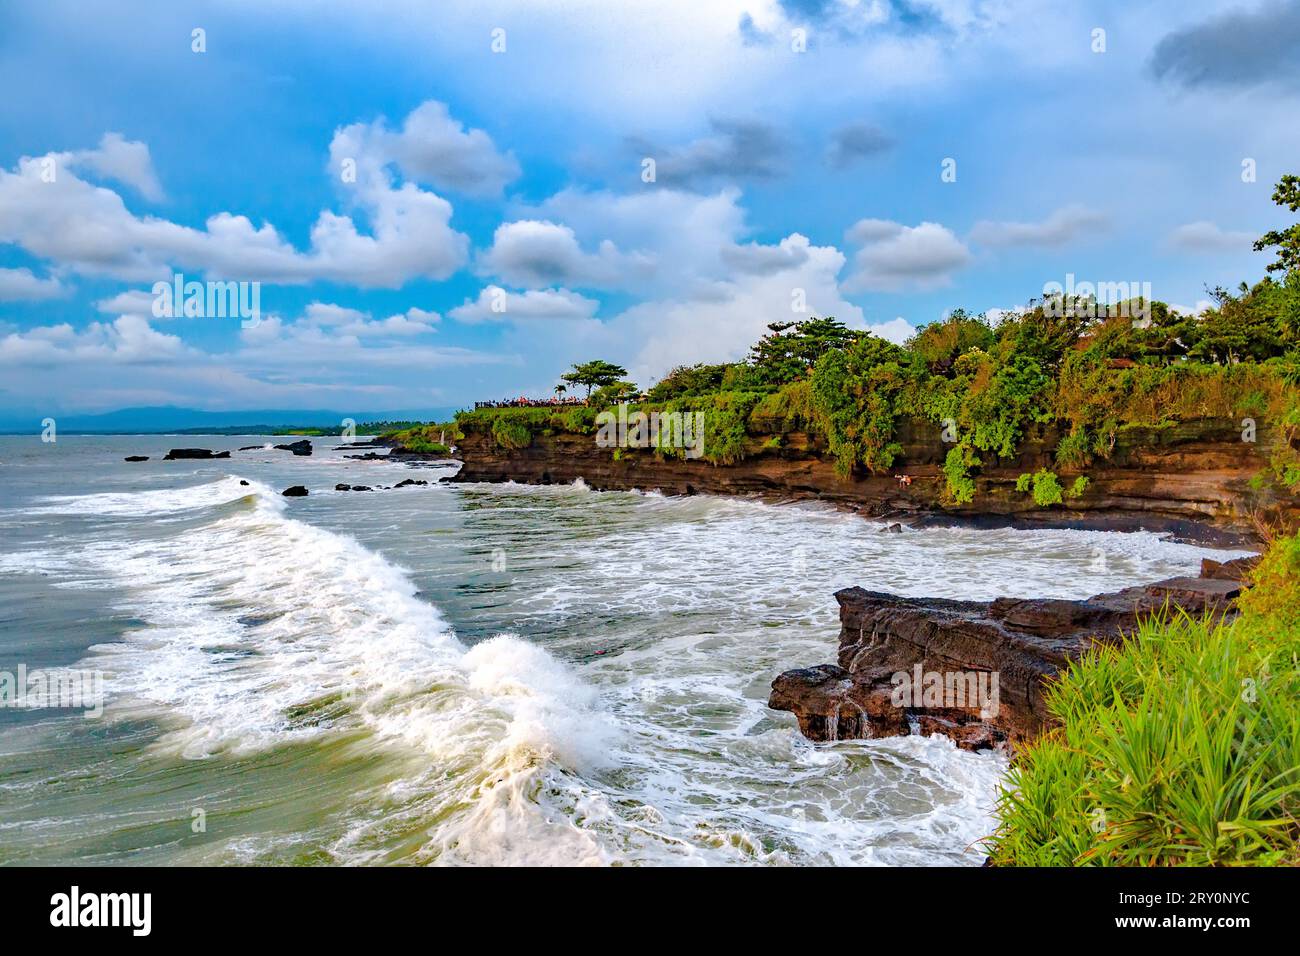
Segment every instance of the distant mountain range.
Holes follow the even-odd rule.
[[[457,409],[452,407],[398,410],[377,412],[348,412],[316,409],[276,410],[268,409],[213,411],[164,406],[127,408],[100,414],[28,414],[0,413],[0,434],[36,434],[42,431],[42,418],[53,417],[60,434],[146,434],[218,429],[227,433],[258,433],[267,427],[338,427],[345,418],[351,418],[359,425],[369,422],[388,421],[448,421]]]

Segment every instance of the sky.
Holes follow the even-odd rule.
[[[325,5],[305,0],[215,0],[207,3],[44,1],[0,10],[0,414],[46,416],[155,405],[205,409],[338,409],[354,414],[457,405],[517,395],[547,396],[570,364],[598,357],[623,364],[644,388],[675,365],[740,359],[769,323],[826,314],[897,341],[955,308],[997,314],[1023,305],[1051,284],[1125,282],[1186,309],[1203,308],[1209,289],[1260,279],[1269,258],[1250,244],[1290,216],[1269,201],[1275,181],[1300,165],[1300,0],[1233,3],[1006,0],[533,0],[385,0]],[[235,282],[259,303],[256,316],[167,313],[157,289],[181,282]]]

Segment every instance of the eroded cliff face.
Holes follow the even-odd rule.
[[[1043,695],[1049,678],[1096,642],[1117,643],[1145,617],[1182,610],[1194,616],[1235,614],[1234,603],[1253,558],[1228,562],[1204,561],[1200,577],[1180,577],[1095,596],[1083,601],[1001,598],[988,603],[904,597],[850,587],[837,593],[841,623],[837,663],[788,671],[775,678],[768,706],[796,714],[803,734],[817,741],[935,733],[947,736],[967,750],[1030,740],[1050,723]]]
[[[1052,457],[1060,435],[1050,429],[1025,441],[1016,460],[994,460],[975,477],[977,495],[969,505],[947,503],[942,463],[951,446],[942,440],[940,429],[927,423],[903,423],[898,435],[905,452],[890,474],[839,477],[821,441],[804,433],[783,434],[780,447],[764,448],[764,438],[755,438],[749,456],[730,466],[661,457],[647,450],[599,448],[593,436],[561,432],[536,435],[525,449],[501,449],[489,433],[470,432],[458,444],[463,466],[455,481],[569,483],[579,478],[599,490],[657,489],[669,494],[759,495],[774,499],[815,498],[856,510],[868,516],[921,523],[953,521],[1020,525],[1168,531],[1190,539],[1219,544],[1249,544],[1257,541],[1257,522],[1293,523],[1300,514],[1295,497],[1251,488],[1250,479],[1266,467],[1275,436],[1261,429],[1256,443],[1244,442],[1237,421],[1201,420],[1158,429],[1125,429],[1107,458],[1077,472],[1056,468]],[[1041,509],[1029,494],[1015,490],[1018,476],[1045,467],[1058,472],[1067,488],[1078,473],[1089,476],[1089,486],[1081,498]]]

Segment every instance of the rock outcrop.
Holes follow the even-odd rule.
[[[230,458],[230,451],[214,452],[210,449],[200,448],[178,448],[170,450],[164,457],[164,461],[192,459],[196,460],[225,459]]]
[[[302,497],[310,495],[306,486],[296,485],[289,487],[282,491],[282,496],[289,497]]]
[[[149,456],[134,455],[124,457],[124,462],[143,462],[149,460]]]
[[[1179,577],[1080,600],[998,598],[991,603],[903,597],[854,587],[837,592],[841,623],[838,663],[783,672],[773,683],[769,706],[794,713],[805,736],[820,740],[940,733],[969,750],[1032,738],[1048,724],[1044,695],[1045,681],[1096,642],[1118,642],[1144,618],[1178,608],[1193,615],[1231,615],[1245,575],[1255,558],[1220,563],[1206,560],[1200,577]]]
[[[1253,485],[1251,479],[1266,468],[1274,445],[1287,439],[1279,432],[1260,429],[1257,443],[1243,443],[1238,423],[1225,419],[1202,419],[1159,428],[1125,428],[1108,455],[1079,471],[1060,468],[1053,457],[1060,435],[1050,427],[1025,438],[1016,459],[990,459],[975,477],[976,493],[971,503],[958,506],[947,499],[942,464],[951,446],[942,440],[940,429],[926,422],[901,421],[896,435],[903,451],[892,474],[839,476],[819,436],[785,432],[776,448],[757,435],[741,461],[727,465],[657,456],[649,450],[600,448],[594,436],[561,431],[533,435],[527,448],[501,448],[489,432],[469,428],[458,442],[458,457],[463,464],[454,482],[570,483],[581,477],[594,490],[658,489],[668,494],[712,493],[784,500],[817,499],[874,517],[918,525],[939,523],[1163,531],[1182,539],[1227,546],[1258,543],[1257,520],[1290,525],[1300,522],[1300,498]],[[1067,488],[1079,473],[1090,478],[1083,496],[1060,505],[1039,508],[1030,495],[1015,488],[1018,476],[1045,467],[1057,472]]]
[[[296,456],[311,456],[313,452],[313,447],[310,441],[306,439],[302,439],[294,442],[283,444],[278,444],[273,447],[278,450],[288,450]]]

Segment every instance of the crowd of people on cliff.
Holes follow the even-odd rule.
[[[582,406],[586,404],[586,400],[575,396],[559,396],[548,398],[530,398],[523,395],[516,398],[491,401],[475,401],[475,409],[490,408],[526,407]]]

